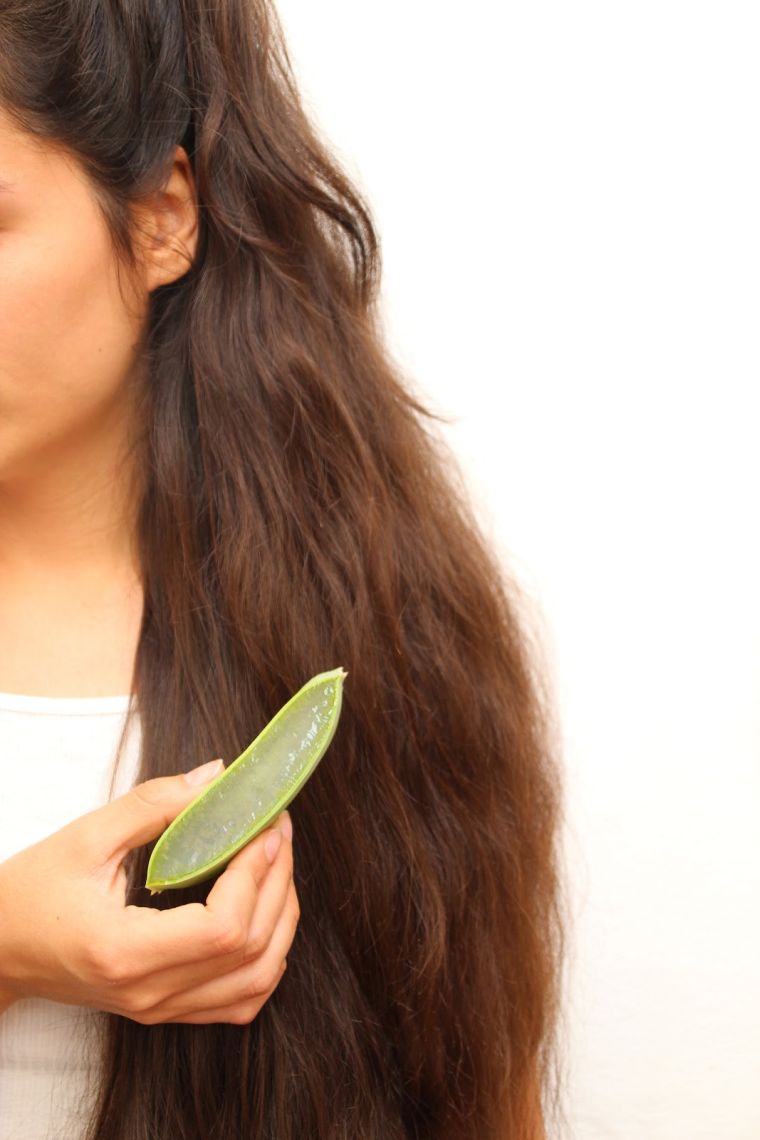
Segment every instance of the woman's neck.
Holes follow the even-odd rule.
[[[0,691],[43,696],[79,697],[121,694],[129,692],[143,609],[143,593],[137,549],[134,498],[126,495],[133,481],[105,463],[100,467],[62,468],[44,478],[0,482]]]

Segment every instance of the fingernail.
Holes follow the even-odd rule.
[[[293,833],[293,827],[291,818],[288,812],[284,812],[282,815],[280,825],[282,831],[285,837],[290,841],[292,841]]]
[[[282,842],[283,836],[281,830],[276,830],[265,840],[265,854],[270,864],[273,863]]]
[[[219,759],[215,759],[200,766],[184,774],[186,782],[191,785],[198,785],[208,781],[219,772],[221,766],[223,766],[223,760]]]

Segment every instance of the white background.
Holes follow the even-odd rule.
[[[635,3],[472,0],[466,5],[416,0],[279,0],[292,58],[311,112],[370,201],[383,243],[384,311],[393,351],[435,409],[454,418],[443,431],[462,460],[481,519],[543,618],[561,715],[568,786],[566,844],[575,924],[567,994],[566,1112],[571,1140],[756,1140],[760,1135],[760,748],[760,637],[758,511],[760,120],[757,8],[752,3],[645,0]]]

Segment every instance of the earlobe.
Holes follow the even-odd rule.
[[[188,249],[187,244],[176,235],[171,235],[159,230],[153,237],[149,269],[149,289],[153,289],[161,285],[170,284],[186,274],[192,266],[194,250]]]

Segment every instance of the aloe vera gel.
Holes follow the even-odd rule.
[[[203,792],[175,818],[158,839],[149,860],[145,885],[153,894],[198,883],[221,871],[237,852],[265,828],[287,807],[312,773],[332,740],[341,713],[343,681],[348,674],[340,668],[317,674],[295,693],[229,767],[205,788]]]

